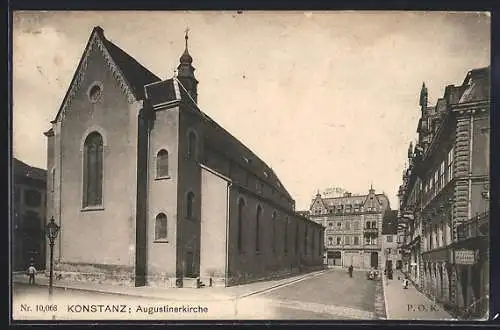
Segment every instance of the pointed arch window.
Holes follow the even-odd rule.
[[[295,240],[294,249],[295,255],[297,255],[299,250],[299,223],[297,220],[295,228]]]
[[[255,243],[255,250],[257,253],[260,249],[260,221],[262,213],[262,208],[260,205],[257,207],[256,218],[256,224]]]
[[[166,240],[167,238],[168,231],[167,230],[167,216],[163,213],[161,213],[156,216],[155,223],[155,240],[159,241],[160,240]]]
[[[196,158],[197,146],[197,139],[196,134],[192,131],[191,130],[188,134],[188,140],[187,157],[191,159],[195,159]]]
[[[307,255],[308,253],[308,226],[306,223],[304,233],[304,239],[303,246],[304,254]]]
[[[288,230],[289,220],[287,216],[285,220],[284,235],[284,254],[286,255],[288,252]]]
[[[156,166],[156,174],[157,178],[164,178],[169,176],[169,155],[167,150],[163,149],[162,149],[157,153]]]
[[[97,132],[92,132],[87,137],[84,144],[84,152],[83,159],[84,157],[83,176],[83,207],[102,205],[102,195],[103,173],[103,137]]]
[[[242,244],[243,220],[244,211],[245,203],[243,199],[240,199],[238,203],[238,227],[237,246],[238,250],[241,254],[243,245]]]
[[[186,217],[189,219],[193,219],[194,217],[194,204],[195,196],[193,192],[189,192],[187,195],[186,202]]]
[[[52,168],[51,173],[51,188],[50,186],[51,192],[53,192],[55,191],[55,168]]]
[[[272,250],[274,254],[276,251],[276,223],[277,213],[275,210],[272,215]]]

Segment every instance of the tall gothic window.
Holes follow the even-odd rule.
[[[50,186],[51,192],[53,192],[55,191],[55,168],[52,168],[51,173],[51,188]]]
[[[243,227],[242,229],[243,223],[243,215],[245,203],[243,199],[240,199],[238,205],[238,230],[237,243],[238,251],[241,252],[242,252],[242,239]]]
[[[272,249],[273,253],[276,252],[276,222],[277,214],[275,210],[272,215]]]
[[[166,177],[168,176],[169,169],[168,158],[168,151],[164,149],[163,149],[158,152],[156,162],[156,174],[157,178]]]
[[[101,135],[97,132],[93,132],[88,135],[84,144],[84,164],[83,168],[84,172],[83,179],[84,183],[83,188],[83,206],[94,206],[102,204],[103,159],[103,140]]]
[[[193,219],[194,200],[195,197],[193,192],[189,192],[187,195],[186,215],[186,217],[189,219]]]
[[[288,227],[289,221],[287,216],[285,220],[284,235],[284,254],[286,255],[288,252]]]
[[[316,235],[314,229],[312,232],[312,252],[310,252],[314,255],[316,248]]]
[[[260,250],[260,220],[262,212],[262,207],[259,205],[257,209],[256,216],[256,224],[255,243],[255,250],[258,251]]]
[[[297,256],[299,249],[299,224],[297,220],[296,224],[295,237],[295,246],[294,251]]]
[[[188,154],[188,158],[195,159],[196,155],[196,143],[197,145],[196,137],[195,133],[191,131],[188,135],[188,148],[187,152]]]
[[[304,254],[307,254],[308,252],[308,228],[307,224],[305,225],[304,238],[303,248],[304,250]]]
[[[159,213],[161,214],[158,214],[155,220],[155,240],[163,240],[167,239],[167,216],[163,213]]]

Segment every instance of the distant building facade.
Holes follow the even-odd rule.
[[[385,269],[396,269],[401,262],[401,258],[398,249],[397,233],[398,211],[396,210],[387,210],[384,215],[382,225],[382,257],[383,261],[382,264]]]
[[[419,136],[417,146],[410,146],[408,153],[409,166],[405,171],[399,193],[403,240],[400,247],[405,261],[405,270],[419,287],[434,299],[443,303],[449,310],[462,317],[483,317],[488,305],[489,285],[489,167],[490,149],[489,145],[490,79],[490,67],[470,70],[461,86],[447,86],[443,97],[432,107],[427,106],[427,89],[423,85],[420,96],[421,116],[417,130]]]
[[[356,195],[346,192],[340,197],[329,197],[323,198],[319,192],[312,201],[309,212],[310,219],[325,227],[325,249],[324,262],[329,266],[338,266],[347,267],[352,266],[359,269],[380,268],[383,262],[382,245],[382,227],[383,215],[390,209],[389,200],[385,194],[376,194],[374,189],[370,188],[367,195]]]
[[[33,167],[14,158],[12,162],[12,172],[13,176],[12,185],[12,204],[11,209],[12,213],[12,255],[13,261],[12,265],[15,271],[26,270],[32,259],[38,269],[45,269],[45,263],[46,240],[45,236],[44,227],[46,221],[46,170],[39,168]]]
[[[86,280],[113,281],[139,286],[227,286],[322,268],[323,227],[295,212],[295,202],[269,166],[197,107],[197,84],[187,43],[174,79],[161,80],[105,37],[102,29],[96,26],[91,35],[58,114],[47,132],[49,180],[55,187],[48,190],[48,217],[53,216],[61,226],[55,254],[57,272],[63,276],[86,273]]]

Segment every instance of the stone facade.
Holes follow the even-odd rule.
[[[167,286],[233,285],[296,272],[316,269],[322,265],[322,227],[295,212],[295,202],[271,169],[253,153],[200,110],[197,104],[197,82],[187,46],[180,60],[177,78],[162,80],[146,69],[105,37],[101,28],[96,27],[92,33],[67,94],[50,130],[45,133],[48,143],[48,166],[54,189],[48,193],[47,202],[48,213],[62,226],[55,248],[56,272],[61,277],[71,277],[86,280],[134,285]],[[300,227],[299,235],[308,235],[307,245],[316,242],[299,258],[285,257],[287,250],[279,247],[271,253],[270,246],[281,244],[285,220]],[[239,201],[244,200],[244,212],[239,212]],[[96,146],[90,144],[90,137],[95,137]],[[289,228],[289,241],[294,239]],[[257,208],[260,213],[256,221]]]
[[[443,98],[439,99],[434,107],[428,107],[426,102],[421,102],[422,116],[418,126],[419,140],[415,148],[411,146],[408,154],[410,165],[404,173],[399,195],[401,219],[406,222],[404,240],[401,245],[406,261],[412,263],[417,272],[411,267],[406,270],[422,291],[443,304],[459,316],[477,314],[484,310],[484,288],[487,284],[484,257],[487,253],[487,248],[475,234],[472,239],[475,243],[467,244],[457,230],[464,224],[469,223],[488,211],[489,181],[489,108],[490,68],[471,70],[461,86],[447,86]],[[468,265],[455,258],[457,251],[466,247],[476,256],[473,264]],[[425,84],[421,92],[421,101],[427,99]],[[483,240],[487,236],[483,231]]]
[[[382,229],[382,240],[381,244],[382,252],[382,261],[381,266],[384,270],[389,269],[395,270],[400,260],[400,255],[398,250],[397,235],[397,219],[398,210],[391,210],[385,212],[383,220]]]
[[[353,267],[358,269],[381,268],[384,263],[382,245],[382,227],[383,217],[386,211],[390,210],[389,200],[385,194],[376,194],[374,189],[370,188],[368,194],[355,196],[347,192],[341,197],[323,197],[318,193],[312,202],[308,215],[310,219],[324,226],[325,230],[324,242],[325,248],[324,263],[330,266]]]

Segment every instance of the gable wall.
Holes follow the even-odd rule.
[[[61,262],[121,265],[133,266],[135,251],[135,213],[136,179],[137,107],[129,104],[117,81],[109,69],[101,52],[95,45],[87,61],[88,65],[85,69],[85,76],[62,119],[61,132],[61,193]],[[103,210],[82,211],[82,189],[83,145],[86,135],[92,131],[92,127],[98,127],[104,139],[103,164]],[[103,83],[103,97],[96,103],[91,103],[87,95],[88,88],[97,80]]]

